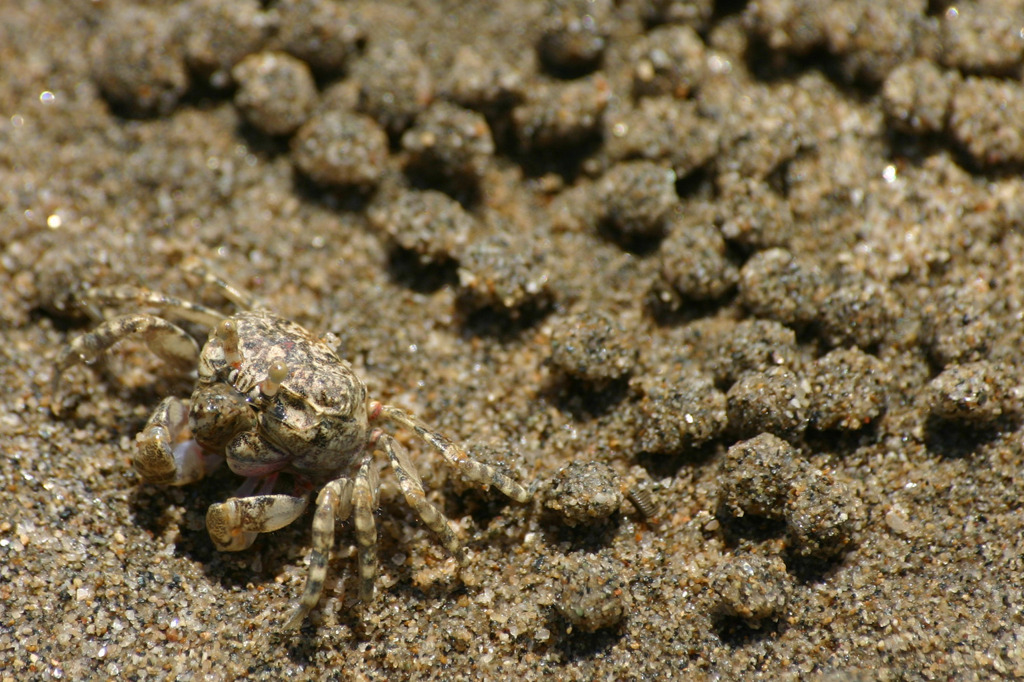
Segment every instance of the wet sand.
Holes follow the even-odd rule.
[[[0,5],[0,449],[0,679],[666,679],[671,678],[982,679],[1024,677],[1022,459],[1024,103],[1024,4],[981,2],[952,11],[941,3],[821,3],[599,2],[193,2],[128,11],[120,4],[31,1]],[[229,312],[237,308],[182,267],[194,258],[255,294],[270,309],[332,339],[379,400],[405,408],[536,489],[526,505],[465,485],[409,433],[404,435],[432,501],[453,521],[469,555],[461,570],[405,503],[390,470],[382,472],[376,600],[359,605],[352,523],[341,524],[322,599],[299,632],[280,631],[307,578],[312,512],[239,553],[216,552],[205,530],[206,507],[229,497],[241,481],[225,469],[190,487],[144,485],[130,465],[135,436],[163,396],[189,396],[195,377],[175,373],[133,338],[92,365],[69,368],[56,398],[49,391],[59,350],[104,316],[136,310],[80,304],[89,288],[141,286]]]

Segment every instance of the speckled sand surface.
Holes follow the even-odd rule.
[[[1024,2],[722,2],[673,0],[461,2],[192,2],[127,13],[120,2],[3,1],[0,14],[0,679],[522,679],[968,679],[1024,676],[1021,369],[1024,365]],[[539,488],[524,506],[462,486],[432,454],[406,435],[432,499],[453,520],[470,553],[462,571],[406,506],[386,470],[378,520],[380,569],[375,602],[356,604],[354,535],[343,523],[323,599],[298,633],[277,628],[305,583],[312,514],[233,555],[216,552],[204,529],[205,508],[230,496],[240,481],[227,471],[178,490],[141,484],[130,463],[134,437],[162,396],[190,394],[191,378],[174,375],[136,340],[64,375],[61,417],[51,413],[50,381],[59,349],[93,324],[75,300],[89,286],[140,285],[230,311],[231,305],[178,267],[194,256],[258,295],[274,310],[336,340],[376,398],[407,408]],[[230,75],[236,61],[272,47],[301,58],[256,54]],[[333,41],[309,38],[321,18]]]

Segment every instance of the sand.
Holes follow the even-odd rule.
[[[1024,677],[1022,438],[1024,149],[1022,3],[721,2],[645,0],[576,2],[193,2],[129,10],[121,3],[29,0],[0,3],[0,485],[0,679],[587,679],[983,679]],[[56,396],[50,391],[59,351],[103,316],[138,311],[138,306],[83,305],[91,288],[120,285],[148,288],[229,312],[237,308],[182,267],[195,260],[255,294],[270,309],[328,337],[379,400],[406,408],[535,489],[526,505],[465,485],[424,445],[402,431],[433,502],[451,519],[469,554],[461,569],[405,503],[390,470],[382,471],[376,599],[360,605],[352,523],[341,524],[322,599],[299,632],[280,630],[307,577],[312,512],[239,553],[217,552],[204,529],[207,506],[230,497],[241,480],[224,469],[196,484],[175,489],[142,483],[130,464],[136,435],[162,397],[190,395],[195,376],[173,371],[133,338],[91,365],[68,368]]]

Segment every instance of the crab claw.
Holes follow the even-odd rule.
[[[237,499],[232,498],[226,502],[213,504],[209,507],[206,518],[206,524],[209,536],[219,551],[239,551],[248,548],[255,540],[258,534],[254,531],[243,531],[241,524],[241,512]]]
[[[239,498],[230,498],[226,502],[214,504],[209,507],[206,520],[208,533],[219,551],[238,551],[248,548],[254,541],[258,533],[275,531],[291,523],[302,514],[307,504],[307,497],[274,494]]]
[[[136,449],[133,459],[134,468],[147,482],[162,485],[185,485],[199,480],[220,461],[204,454],[203,449],[192,439],[174,443],[186,429],[188,421],[188,408],[181,400],[167,397],[156,409],[145,427],[136,437]]]

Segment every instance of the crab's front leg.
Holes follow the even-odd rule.
[[[240,432],[225,448],[227,462],[232,471],[249,479],[238,496],[209,507],[207,515],[207,530],[216,547],[222,551],[238,551],[248,548],[259,533],[277,530],[293,522],[304,510],[308,502],[308,494],[301,496],[270,494],[280,472],[288,463],[288,457],[272,447],[254,430]],[[201,419],[209,430],[203,434],[210,437],[214,432],[213,423]],[[217,395],[217,391],[204,391],[203,395],[207,398]],[[249,495],[260,480],[261,485],[256,495]],[[193,395],[193,408],[195,412],[196,396]],[[215,429],[223,435],[224,429]]]
[[[136,335],[140,336],[154,353],[167,362],[182,370],[191,370],[195,368],[199,353],[198,347],[194,339],[178,326],[162,318],[147,314],[127,314],[103,322],[92,331],[75,338],[62,352],[58,359],[51,386],[51,408],[56,415],[60,410],[59,386],[63,373],[74,364],[81,362],[89,364],[95,361],[99,355],[121,340]]]
[[[189,415],[188,404],[177,398],[170,397],[163,400],[153,413],[144,429],[136,436],[136,448],[133,460],[134,468],[146,482],[162,485],[185,485],[201,479],[222,461],[221,456],[209,454],[193,439],[181,439],[181,435],[186,432]]]
[[[308,502],[308,495],[298,496],[279,494],[262,494],[249,497],[231,498],[225,502],[211,505],[208,510],[206,519],[207,531],[219,551],[239,551],[248,548],[254,541],[258,533],[275,531],[288,525],[302,514]]]
[[[253,431],[256,427],[255,414],[246,401],[244,396],[227,384],[207,381],[201,379],[193,392],[190,403],[189,427],[196,441],[209,451],[223,453],[240,433]]]

